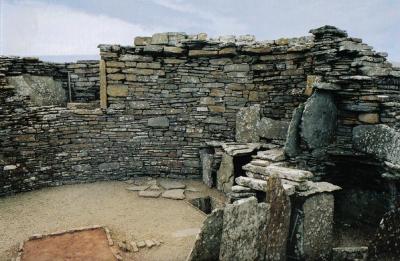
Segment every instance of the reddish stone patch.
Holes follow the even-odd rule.
[[[110,247],[109,247],[105,231],[101,228],[95,229],[62,234],[60,235],[48,236],[43,238],[30,240],[24,243],[22,261],[84,261],[116,261],[116,259],[111,251]]]

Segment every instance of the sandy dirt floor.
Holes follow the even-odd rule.
[[[14,196],[0,198],[0,261],[9,260],[20,242],[37,233],[43,234],[85,226],[98,225],[104,225],[110,228],[113,239],[117,241],[134,241],[152,239],[162,241],[161,245],[149,249],[141,248],[139,252],[127,256],[127,260],[172,260],[177,261],[185,259],[194,243],[196,235],[200,228],[205,218],[204,214],[190,205],[187,200],[201,196],[210,195],[222,201],[224,200],[222,195],[216,191],[209,189],[199,181],[185,180],[187,185],[198,190],[198,192],[192,192],[186,191],[186,200],[177,200],[159,198],[155,199],[139,197],[136,192],[126,190],[130,185],[123,182],[103,182],[47,188],[31,192],[18,194]]]

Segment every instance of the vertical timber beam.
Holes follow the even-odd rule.
[[[107,88],[106,71],[106,64],[104,60],[102,58],[100,61],[100,105],[101,109],[107,109]]]

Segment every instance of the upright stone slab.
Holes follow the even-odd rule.
[[[337,109],[334,101],[333,96],[330,92],[321,90],[316,90],[313,94],[306,102],[302,116],[301,126],[301,135],[304,140],[307,144],[309,148],[313,149],[325,147],[331,143],[334,134],[336,129],[337,123]]]
[[[212,213],[208,215],[202,226],[201,231],[197,237],[194,246],[191,251],[187,259],[189,261],[201,261],[218,260],[220,252],[221,239],[223,226],[223,217],[224,209],[215,209]]]
[[[202,167],[202,175],[203,183],[209,187],[213,187],[212,169],[213,159],[213,154],[212,154],[206,149],[204,149],[200,151],[200,156]]]
[[[236,201],[232,204],[226,206],[224,211],[223,220],[223,227],[220,252],[219,260],[224,261],[244,261],[263,260],[265,253],[265,241],[263,236],[266,232],[266,226],[269,216],[269,205],[265,203],[257,203],[257,199],[253,197],[252,197]]]
[[[368,260],[372,260],[376,261],[381,260],[399,260],[400,254],[400,208],[390,211],[384,215],[380,223],[376,234],[368,248]]]
[[[250,143],[259,141],[259,138],[257,130],[257,124],[260,119],[260,105],[253,105],[255,106],[245,107],[240,109],[236,116],[236,141],[239,142]]]
[[[289,196],[286,193],[282,185],[280,180],[277,176],[273,175],[268,179],[266,195],[266,201],[270,206],[270,217],[269,221],[267,225],[266,242],[266,251],[265,260],[283,261],[286,260],[286,249],[289,232],[290,225],[291,205]]]
[[[293,113],[292,118],[290,123],[289,126],[285,143],[284,148],[285,154],[289,156],[290,157],[295,157],[298,153],[299,155],[300,149],[299,145],[300,143],[300,132],[299,132],[301,120],[304,109],[304,105],[302,104],[293,111]]]
[[[101,59],[99,64],[100,82],[100,107],[103,109],[107,109],[107,88],[106,69],[106,64],[104,60],[102,59]]]
[[[295,227],[295,243],[294,248],[291,254],[302,260],[327,260],[332,249],[333,220],[334,198],[332,194],[328,193],[318,193],[306,198],[301,206],[297,207],[303,210],[301,213],[297,213],[297,217],[292,220],[297,220]]]
[[[222,159],[219,169],[217,172],[217,189],[226,193],[230,192],[234,182],[234,170],[233,157],[229,155],[226,153],[224,153]]]

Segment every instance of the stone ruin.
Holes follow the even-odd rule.
[[[395,260],[400,254],[399,207],[400,151],[400,70],[386,61],[386,53],[376,52],[360,39],[349,37],[346,32],[331,25],[309,31],[311,36],[270,41],[258,41],[252,36],[230,36],[208,39],[206,34],[162,33],[147,37],[135,37],[134,46],[99,45],[101,60],[62,64],[47,63],[31,57],[0,57],[0,142],[0,196],[47,187],[103,180],[123,180],[139,176],[155,176],[175,178],[202,178],[205,184],[224,192],[230,201],[225,207],[214,208],[207,218],[187,260]]]

